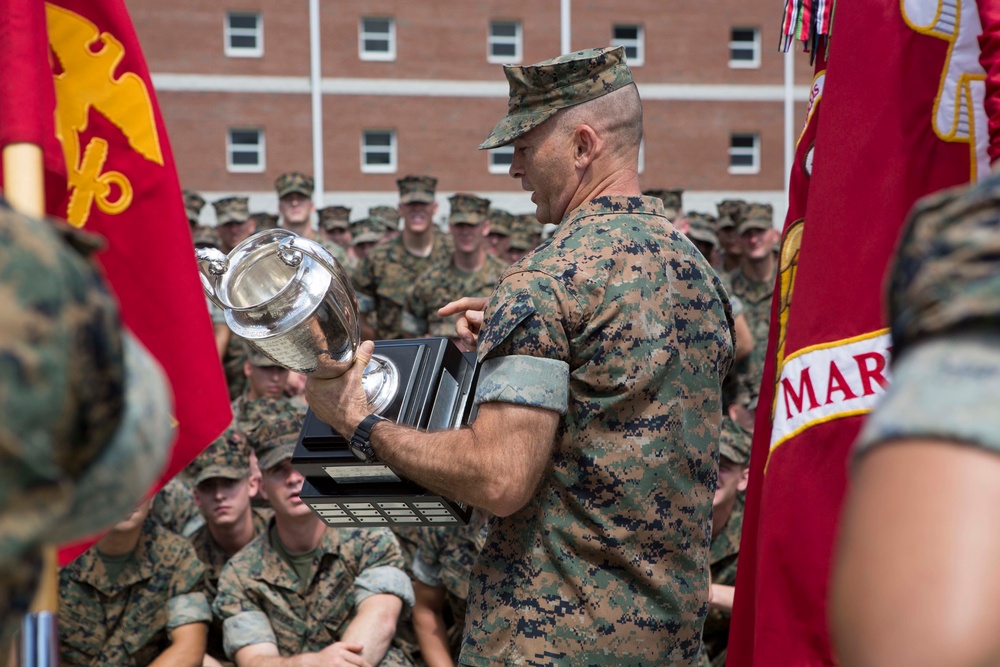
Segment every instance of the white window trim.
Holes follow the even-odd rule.
[[[516,64],[522,62],[523,52],[523,34],[522,23],[516,20],[494,19],[490,19],[488,28],[487,51],[487,62],[497,64]],[[516,28],[516,32],[514,38],[515,53],[513,57],[505,56],[495,56],[491,53],[494,42],[507,43],[505,38],[496,38],[493,34],[493,25],[496,23],[503,23],[514,24]]]
[[[231,173],[260,173],[265,171],[266,167],[266,152],[265,133],[262,129],[256,128],[228,128],[226,134],[226,155],[227,171]],[[257,146],[257,150],[259,157],[259,162],[255,165],[238,165],[233,163],[232,158],[232,154],[234,146],[232,142],[232,132],[257,132],[259,139]]]
[[[644,26],[640,24],[634,24],[618,23],[612,25],[612,34],[611,45],[616,47],[619,46],[635,46],[637,55],[636,59],[628,58],[628,64],[631,67],[644,65],[645,53],[645,33]],[[630,40],[622,40],[614,37],[614,32],[616,27],[634,27],[637,31],[637,37],[634,43]]]
[[[358,30],[358,47],[359,59],[363,61],[396,61],[396,23],[394,17],[382,16],[364,16],[359,19]],[[387,20],[389,24],[388,38],[389,46],[388,52],[374,52],[365,50],[365,37],[369,34],[365,32],[364,25],[365,19],[376,19]],[[370,33],[373,35],[383,36],[383,33]]]
[[[745,49],[752,45],[754,57],[752,60],[734,60],[730,58],[729,63],[729,67],[735,69],[755,69],[760,67],[761,61],[761,38],[760,29],[756,28],[735,26],[730,28],[730,35],[733,29],[748,30],[753,30],[754,38],[752,42],[738,41],[730,41],[728,46],[731,57],[733,48],[740,48]]]
[[[365,129],[361,131],[360,142],[360,165],[362,173],[395,173],[397,170],[398,140],[396,131],[387,129]],[[389,165],[371,165],[367,164],[365,159],[367,154],[365,138],[366,133],[385,132],[389,133],[391,139],[389,147],[390,161]]]
[[[506,153],[512,156],[514,151],[512,143],[508,145],[486,151],[487,155],[488,170],[490,174],[496,174],[509,175],[510,165],[506,164],[494,164],[493,155],[500,153]]]
[[[259,58],[263,56],[264,52],[264,34],[263,17],[260,12],[238,11],[227,11],[224,16],[224,53],[227,57],[242,58]],[[255,48],[237,47],[231,46],[230,39],[233,33],[233,30],[230,24],[230,17],[234,15],[247,16],[255,16],[257,20],[254,33],[257,45]],[[238,29],[242,35],[244,29]]]
[[[761,157],[761,143],[759,133],[753,132],[739,132],[730,134],[730,143],[727,155],[732,156],[734,153],[745,154],[749,151],[753,159],[753,164],[749,166],[735,166],[731,164],[728,167],[728,173],[735,175],[751,175],[760,173]],[[740,148],[734,149],[732,145],[732,136],[752,136],[754,139],[753,147],[749,149]]]

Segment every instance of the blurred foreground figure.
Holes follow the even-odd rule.
[[[56,223],[37,221],[14,212],[0,199],[0,403],[0,662],[8,653],[8,641],[33,595],[43,543],[64,543],[98,531],[116,522],[138,503],[163,468],[173,435],[170,394],[161,369],[144,348],[122,329],[115,302],[86,256],[100,245],[95,238]]]
[[[978,186],[947,191],[918,202],[902,238],[887,290],[894,350],[892,386],[861,432],[838,546],[832,594],[832,635],[843,667],[894,665],[967,667],[1000,664],[1000,607],[995,603],[1000,595],[1000,401],[1000,178],[994,177]]]

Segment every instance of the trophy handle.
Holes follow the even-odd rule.
[[[361,338],[360,331],[360,318],[353,286],[339,263],[322,245],[295,234],[284,239],[278,245],[278,257],[287,265],[294,268],[300,264],[304,255],[313,258],[330,273],[333,280],[338,281],[346,294],[350,296],[350,304],[353,318],[352,327],[355,354]],[[380,355],[374,355],[363,373],[362,384],[372,412],[379,412],[390,405],[399,388],[399,373],[392,361]]]
[[[223,310],[227,310],[228,306],[222,302],[218,294],[218,284],[221,277],[228,271],[229,265],[228,257],[216,248],[201,248],[196,250],[196,257],[202,286],[209,299],[218,307]]]

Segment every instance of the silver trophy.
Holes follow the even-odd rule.
[[[226,323],[231,330],[277,364],[297,372],[323,378],[336,377],[346,372],[353,364],[360,341],[360,324],[355,294],[347,274],[334,257],[320,244],[283,229],[272,229],[252,235],[226,255],[214,248],[200,248],[196,252],[202,284],[209,299],[224,312]],[[375,354],[364,371],[362,383],[372,412],[379,412],[391,402],[399,388],[399,373],[391,359]]]

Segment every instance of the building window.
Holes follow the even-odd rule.
[[[490,174],[508,174],[513,161],[514,149],[512,144],[511,144],[487,151],[488,155],[488,169]]]
[[[644,61],[644,34],[642,26],[638,25],[614,25],[613,30],[611,45],[616,47],[620,46],[624,47],[628,64],[632,66],[642,65]]]
[[[261,57],[263,53],[263,22],[260,13],[227,12],[224,27],[224,37],[225,55],[231,57]]]
[[[492,63],[519,63],[522,58],[522,43],[521,24],[516,21],[491,21],[489,25],[488,52],[488,61]]]
[[[759,135],[752,133],[731,134],[729,153],[729,174],[757,174],[760,170],[760,148]]]
[[[395,26],[393,19],[382,17],[363,17],[360,22],[359,37],[359,57],[363,60],[392,61],[396,58]]]
[[[397,168],[397,149],[395,132],[391,130],[367,130],[362,133],[361,158],[361,172],[366,173],[394,173]]]
[[[758,28],[731,28],[731,40],[729,44],[730,55],[729,66],[733,68],[759,68],[761,47],[760,42],[760,32]]]
[[[227,169],[231,172],[263,172],[265,168],[265,148],[264,131],[257,129],[229,129],[227,137]]]

